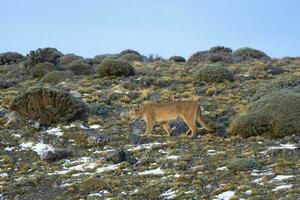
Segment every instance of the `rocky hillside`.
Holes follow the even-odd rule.
[[[215,199],[299,199],[300,195],[300,58],[287,57],[280,59],[271,58],[263,52],[250,48],[242,48],[234,51],[226,47],[214,47],[209,50],[197,52],[187,59],[180,56],[173,56],[168,59],[153,56],[147,57],[133,50],[125,50],[117,54],[98,55],[93,58],[86,58],[73,54],[64,54],[54,48],[44,48],[29,52],[26,56],[13,52],[0,53],[0,195],[5,199]],[[145,123],[142,119],[130,119],[128,112],[146,102],[166,102],[180,100],[194,100],[199,103],[206,122],[217,131],[209,133],[199,127],[197,138],[191,139],[184,134],[188,128],[180,119],[170,122],[173,136],[168,136],[159,125],[155,126],[152,135],[144,135]]]

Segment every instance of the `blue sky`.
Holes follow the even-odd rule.
[[[205,50],[213,46],[220,45],[236,48],[248,46],[262,50],[273,57],[294,56],[300,56],[300,1],[296,0],[160,0],[53,0],[1,0],[0,25],[0,52],[15,51],[25,54],[40,47],[54,47],[65,53],[75,53],[82,56],[91,57],[98,54],[109,53],[117,53],[127,48],[134,49],[145,55],[156,54],[167,57],[174,55],[180,55],[187,57],[199,50]]]

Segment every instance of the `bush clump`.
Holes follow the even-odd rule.
[[[109,59],[114,59],[118,57],[118,55],[114,54],[100,54],[102,55],[97,55],[94,57],[94,61],[95,59],[98,63],[102,63],[104,61],[102,60]]]
[[[40,48],[35,51],[30,51],[30,52],[27,56],[28,60],[27,61],[27,66],[32,67],[39,63],[48,62],[55,64],[58,64],[58,59],[63,56],[63,54],[55,48],[44,48],[42,49]]]
[[[130,54],[132,53],[128,54],[130,53],[123,55],[121,58],[129,62],[135,62],[133,61],[142,62],[143,60],[144,59],[140,56],[136,54]]]
[[[54,64],[47,62],[43,62],[45,63],[39,63],[32,68],[31,71],[33,77],[40,77],[40,78],[44,76],[48,73],[52,71],[56,70],[56,66]]]
[[[22,55],[16,52],[4,52],[6,53],[1,53],[0,56],[0,65],[4,65],[17,63],[25,60],[25,57]]]
[[[122,51],[118,54],[121,56],[128,54],[134,54],[140,56],[142,55],[138,52],[134,50],[128,49]]]
[[[269,91],[266,88],[261,91],[257,92],[249,106],[247,112],[243,115],[233,120],[230,124],[229,129],[229,133],[232,135],[240,135],[246,137],[261,135],[272,137],[282,137],[293,134],[300,134],[300,87],[296,85],[283,84],[279,82],[275,83]],[[264,90],[265,94],[262,94]],[[277,90],[274,88],[278,88]]]
[[[81,101],[75,98],[70,94],[66,92],[59,90],[51,88],[40,87],[36,87],[24,92],[22,92],[13,99],[10,104],[9,107],[12,111],[16,111],[22,117],[25,119],[31,119],[40,121],[43,124],[52,124],[69,122],[79,118],[83,117],[87,110],[85,104]]]
[[[76,54],[67,54],[63,56],[58,59],[58,64],[61,66],[66,66],[73,62],[73,61],[77,61],[78,60],[83,59],[83,57],[75,55]]]
[[[89,75],[94,73],[95,71],[92,65],[88,64],[84,62],[80,62],[76,61],[74,62],[73,62],[69,65],[67,69],[73,71],[75,75]]]
[[[198,80],[203,81],[208,83],[217,82],[223,82],[227,80],[229,81],[233,81],[234,79],[234,75],[232,71],[226,67],[222,65],[218,64],[206,64],[198,71],[197,76]]]
[[[129,63],[121,59],[116,59],[118,60],[112,59],[106,59],[99,65],[98,70],[97,70],[100,77],[104,77],[109,76],[107,77],[120,76],[130,76],[135,74],[135,71],[132,65]]]
[[[258,59],[268,59],[269,61],[270,57],[267,54],[259,50],[258,50],[251,48],[245,47],[243,48],[238,49],[232,53],[234,54],[232,55],[242,58],[243,60]]]
[[[169,61],[178,63],[182,63],[186,62],[185,58],[181,56],[173,56],[169,58]]]
[[[71,79],[74,75],[73,71],[68,70],[66,71],[60,71],[57,70],[50,72],[45,75],[41,80],[42,83],[55,84],[59,83],[68,79]]]
[[[227,47],[218,46],[216,47],[212,47],[210,50],[206,51],[201,51],[197,52],[190,57],[187,62],[190,65],[196,65],[200,63],[215,63],[220,62],[229,63],[233,63],[239,61],[238,57],[236,57],[232,55],[232,51],[231,49]]]

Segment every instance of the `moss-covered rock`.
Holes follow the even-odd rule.
[[[270,59],[270,57],[265,53],[259,50],[247,47],[245,47],[243,48],[238,49],[232,53],[234,54],[232,55],[242,58],[243,60],[256,59]]]
[[[55,48],[51,48],[47,47],[49,48],[40,48],[35,51],[30,51],[30,52],[27,56],[28,60],[27,61],[27,66],[32,67],[39,63],[48,62],[55,64],[58,64],[58,59],[63,56],[63,54]]]
[[[42,77],[46,75],[48,73],[52,71],[56,70],[56,66],[54,64],[47,62],[43,62],[45,63],[39,63],[32,68],[31,71],[33,77]]]
[[[55,84],[59,83],[60,82],[64,81],[68,79],[70,79],[76,74],[72,73],[74,72],[69,70],[65,71],[60,71],[56,70],[51,72],[50,72],[45,75],[41,80],[42,83]]]
[[[178,63],[184,63],[186,61],[184,57],[180,56],[173,56],[169,58],[169,62],[170,61]]]
[[[44,124],[52,124],[68,122],[76,119],[81,118],[86,114],[87,108],[83,102],[75,98],[70,94],[66,92],[59,90],[51,88],[39,87],[35,87],[37,88],[32,88],[27,91],[22,92],[13,99],[8,107],[13,111],[15,111],[23,117],[23,118],[37,120]]]
[[[16,52],[4,52],[6,53],[1,53],[0,56],[0,65],[11,64],[17,63],[25,60],[26,58],[22,55]]]
[[[231,122],[229,128],[229,133],[232,135],[240,135],[246,137],[261,135],[264,135],[270,137],[282,137],[293,134],[300,134],[300,92],[299,88],[294,88],[292,89],[280,89],[277,91],[271,91],[263,95],[262,96],[260,91],[257,96],[255,96],[250,104],[248,109],[246,113],[242,116],[238,117]]]
[[[196,76],[199,81],[202,81],[210,83],[215,82],[223,82],[227,80],[229,81],[233,81],[234,79],[234,75],[232,71],[228,68],[225,66],[218,64],[205,64],[198,72]]]
[[[83,59],[83,57],[75,55],[76,54],[67,54],[63,56],[58,59],[58,64],[61,66],[66,66],[73,62],[78,60]]]
[[[69,70],[73,71],[75,75],[89,75],[94,73],[95,71],[93,66],[89,64],[83,62],[79,62],[75,61],[76,62],[72,62],[68,67],[68,71]]]
[[[130,76],[135,74],[135,71],[132,65],[125,61],[121,59],[116,59],[118,60],[112,59],[105,59],[98,67],[97,71],[100,77],[110,76],[108,77],[117,76]]]

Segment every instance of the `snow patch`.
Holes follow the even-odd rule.
[[[7,151],[11,151],[15,149],[15,147],[7,147],[3,150]]]
[[[167,200],[168,199],[172,199],[176,197],[176,192],[178,191],[172,191],[174,190],[170,189],[166,191],[159,196],[162,197],[162,198]]]
[[[292,175],[278,175],[275,177],[270,181],[268,182],[271,183],[276,182],[284,180],[295,177]]]
[[[265,175],[265,176],[269,175],[273,175],[272,169],[269,169],[261,171],[259,170],[253,170],[251,174],[253,176],[261,176]]]
[[[149,170],[143,171],[145,172],[140,172],[139,175],[150,175],[148,174],[159,175],[164,174],[164,171],[160,168],[156,168],[158,169]]]
[[[260,182],[264,179],[261,177],[259,178],[258,178],[252,181],[252,182],[260,185],[264,185]]]
[[[294,144],[288,143],[286,144],[280,144],[280,146],[272,146],[267,149],[269,150],[273,150],[276,149],[274,150],[279,149],[287,149],[291,150],[299,148]]]
[[[227,191],[222,193],[216,196],[218,197],[213,200],[228,200],[234,196],[235,192],[236,191]]]
[[[246,195],[250,195],[252,191],[251,189],[246,191],[245,192]]]
[[[8,174],[6,173],[2,173],[1,172],[0,177],[5,178],[3,177],[8,177]]]
[[[222,166],[224,167],[220,167],[215,170],[219,170],[218,171],[228,170],[226,166]]]
[[[293,185],[291,184],[287,184],[289,185],[282,185],[278,186],[274,189],[271,191],[276,191],[284,189],[289,189],[293,187]]]
[[[106,195],[104,194],[109,194],[109,191],[107,190],[102,190],[97,193],[93,193],[88,195],[90,197],[102,197]]]
[[[72,171],[85,171],[89,169],[93,169],[96,167],[97,163],[93,161],[94,160],[89,157],[82,157],[74,161],[66,160],[65,161],[64,165],[63,163],[63,168],[62,170],[58,170],[54,172],[50,173],[47,174],[50,175],[63,175],[68,173]],[[84,174],[82,173],[77,176]],[[73,165],[76,164],[78,165]],[[87,175],[86,173],[85,175]],[[72,166],[69,166],[70,165]]]
[[[97,173],[101,173],[107,171],[111,171],[117,169],[120,165],[121,164],[117,164],[113,165],[110,165],[102,167],[97,168],[96,171]]]
[[[97,129],[101,128],[101,125],[95,124],[93,125],[92,125],[88,128],[93,129]]]
[[[166,145],[168,143],[162,143],[156,142],[154,143],[150,143],[138,145],[135,147],[127,149],[128,151],[132,151],[146,149],[150,149],[154,147]],[[126,147],[131,146],[133,145],[129,145]]]
[[[13,134],[11,135],[17,138],[20,138],[22,136],[19,134]]]
[[[43,157],[48,153],[46,152],[52,151],[53,153],[54,149],[53,146],[48,144],[44,144],[43,142],[39,143],[33,144],[33,142],[24,142],[19,145],[21,148],[21,150],[26,150],[31,149],[31,150],[36,152],[41,158],[45,158]]]
[[[48,130],[44,132],[42,133],[44,133],[57,136],[59,137],[63,135],[63,132],[61,128],[57,127],[58,128],[53,128]]]
[[[178,160],[180,156],[176,155],[170,155],[172,156],[168,156],[165,158],[169,159]]]

